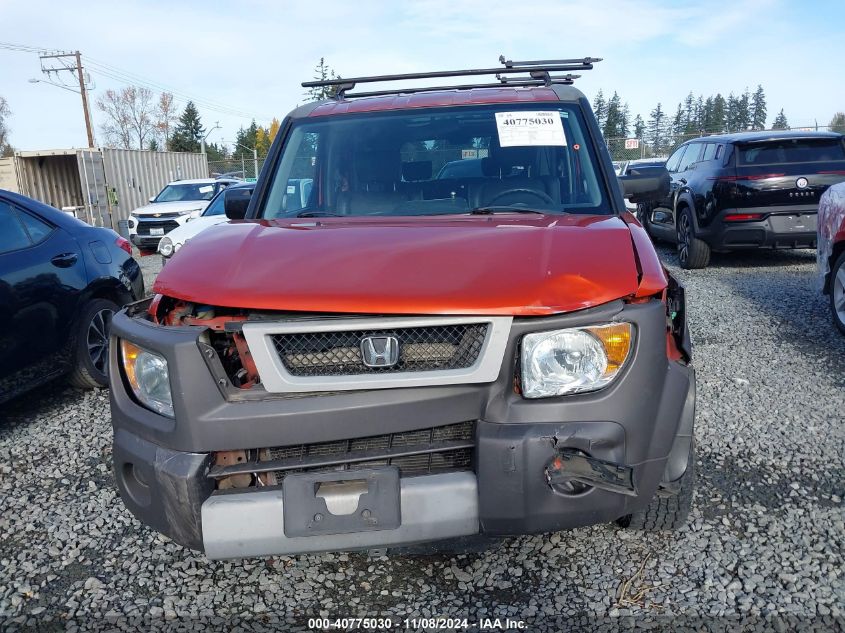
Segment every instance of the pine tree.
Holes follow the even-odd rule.
[[[833,132],[845,133],[845,113],[841,112],[837,112],[833,117],[829,123],[829,130]]]
[[[604,129],[607,113],[607,103],[603,95],[603,92],[600,88],[594,99],[593,106],[593,111],[600,129]]]
[[[202,126],[200,116],[193,102],[189,101],[179,119],[168,145],[171,151],[198,152],[200,149],[200,142],[203,137],[205,130]]]
[[[326,64],[325,59],[321,57],[314,71],[313,79],[316,81],[323,81],[342,78]],[[333,86],[326,86],[322,87],[315,87],[309,88],[304,95],[310,100],[322,100],[329,99],[335,96],[337,88]]]
[[[713,105],[710,119],[711,123],[711,127],[708,131],[717,133],[726,131],[727,117],[727,104],[725,99],[719,92],[713,99]]]
[[[738,100],[738,109],[736,125],[738,130],[743,131],[749,129],[751,125],[750,94],[747,88]]]
[[[751,99],[750,111],[751,127],[754,130],[762,130],[766,129],[767,111],[764,89],[759,84]]]
[[[603,134],[605,139],[612,138],[617,138],[624,135],[621,132],[621,120],[620,99],[618,95],[615,91],[613,95],[607,103],[606,112],[603,128]]]
[[[685,112],[682,104],[679,102],[675,116],[672,122],[672,133],[675,138],[675,144],[679,144],[680,138],[684,133],[686,127]]]
[[[619,132],[621,137],[628,137],[629,133],[630,125],[630,109],[629,105],[626,101],[623,106],[621,111]]]
[[[780,130],[785,130],[789,129],[789,125],[786,117],[783,110],[782,108],[775,118],[771,129]]]
[[[647,126],[646,139],[651,146],[653,153],[658,155],[664,152],[666,142],[665,137],[666,119],[666,115],[662,108],[662,104],[658,103],[656,107],[651,111],[650,116]]]
[[[646,127],[645,123],[642,118],[641,115],[637,114],[633,124],[633,134],[635,138],[642,139],[644,138]]]
[[[738,120],[739,102],[732,92],[728,95],[725,122],[725,127],[728,132],[733,132],[738,130]]]
[[[233,156],[238,156],[250,154],[252,149],[257,147],[258,126],[253,119],[251,123],[247,128],[241,127],[236,134],[235,143],[233,150]]]

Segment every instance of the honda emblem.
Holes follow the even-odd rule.
[[[370,336],[362,339],[360,345],[361,352],[364,365],[371,368],[381,368],[394,366],[398,363],[399,357],[399,346],[398,339],[393,336]]]

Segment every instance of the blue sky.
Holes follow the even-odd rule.
[[[102,73],[104,66],[130,73],[197,99],[206,127],[221,122],[208,141],[232,141],[239,126],[248,124],[251,115],[264,125],[304,101],[299,83],[310,78],[321,55],[343,76],[496,65],[499,54],[515,59],[597,56],[605,59],[576,84],[592,99],[597,90],[618,91],[634,112],[646,116],[659,100],[670,114],[687,93],[741,92],[762,83],[768,99],[769,123],[781,107],[793,126],[825,125],[836,111],[845,111],[845,1],[734,0],[730,2],[647,0],[497,2],[493,0],[342,1],[298,2],[255,0],[240,2],[121,1],[64,3],[39,0],[0,0],[0,40],[55,49],[78,49],[101,68],[90,67],[97,93],[126,84]],[[85,138],[79,95],[48,86],[28,83],[28,78],[42,78],[37,54],[0,50],[0,94],[6,98],[13,113],[9,121],[12,145],[25,150],[83,146]],[[226,113],[210,110],[209,101],[225,107]],[[94,109],[95,125],[103,116]]]

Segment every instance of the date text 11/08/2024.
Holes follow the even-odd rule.
[[[371,631],[388,630],[401,627],[402,630],[454,630],[458,629],[478,631],[527,630],[525,621],[507,618],[481,618],[477,623],[465,618],[407,618],[394,620],[390,618],[313,618],[308,620],[308,628],[312,630],[367,630]]]

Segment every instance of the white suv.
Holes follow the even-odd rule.
[[[198,217],[217,193],[228,186],[241,181],[233,178],[207,178],[176,181],[167,184],[158,195],[150,199],[150,204],[133,210],[129,219],[129,231],[131,243],[144,250],[156,250],[161,237],[170,231],[186,223],[189,219]]]

